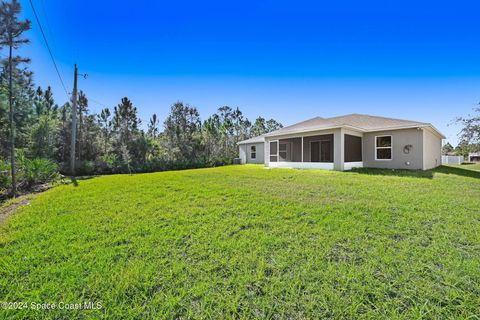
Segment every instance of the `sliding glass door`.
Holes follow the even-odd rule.
[[[313,162],[333,162],[333,156],[331,150],[331,144],[332,142],[328,140],[321,140],[319,141],[311,141],[310,146],[310,161]]]

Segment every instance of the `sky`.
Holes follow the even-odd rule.
[[[326,117],[354,113],[359,113],[430,122],[442,132],[453,145],[457,144],[460,127],[454,123],[456,117],[469,115],[480,100],[480,26],[477,15],[480,9],[479,1],[343,1],[301,1],[262,0],[252,1],[108,1],[32,0],[68,91],[73,87],[73,64],[78,63],[80,73],[87,73],[88,77],[79,79],[79,88],[86,92],[92,112],[98,112],[105,106],[114,108],[125,95],[131,99],[145,124],[154,112],[163,120],[168,114],[171,105],[178,100],[198,108],[203,120],[224,105],[239,107],[252,122],[257,117],[274,118],[286,126],[316,116]],[[37,85],[53,87],[57,103],[63,104],[68,98],[55,71],[28,0],[20,0],[24,10],[22,17],[32,20],[32,29],[26,35],[32,42],[20,49],[19,53],[32,59],[31,65]]]

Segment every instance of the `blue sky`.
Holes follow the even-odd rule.
[[[480,99],[480,26],[477,15],[480,5],[472,1],[261,1],[105,1],[33,0],[68,89],[72,87],[73,64],[78,62],[81,73],[88,73],[88,79],[79,79],[79,86],[90,98],[91,110],[98,111],[105,105],[111,107],[117,105],[122,97],[128,96],[138,108],[145,123],[153,112],[164,120],[172,103],[179,100],[197,107],[204,119],[222,105],[238,106],[251,121],[257,116],[272,117],[287,125],[318,115],[326,117],[350,113],[364,113],[432,122],[453,144],[457,143],[458,126],[450,124],[455,117],[469,114]],[[33,29],[27,34],[32,43],[20,51],[31,58],[36,83],[43,86],[51,85],[59,102],[63,103],[66,99],[49,57],[28,1],[22,1],[24,16],[32,20]]]

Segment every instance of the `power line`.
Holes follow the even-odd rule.
[[[34,6],[32,0],[29,0],[33,12],[40,29],[42,36],[44,40],[49,53],[54,66],[57,74],[64,90],[67,97],[69,99],[69,95],[65,85],[58,68],[54,57],[49,45],[45,34]]]
[[[41,0],[40,3],[44,17],[45,17],[46,27],[47,25],[47,31],[49,32],[49,36],[54,38],[54,34],[53,34],[51,26],[49,22],[49,19],[47,11],[45,8],[44,0]],[[54,41],[53,44],[55,44]]]
[[[90,97],[88,97],[88,101],[89,100],[97,104],[98,105],[100,105],[102,107],[107,107],[107,105],[101,102]]]

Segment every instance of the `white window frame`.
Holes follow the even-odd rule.
[[[257,146],[255,145],[251,145],[250,148],[250,159],[255,160],[256,160]],[[252,151],[252,148],[255,148],[255,151]]]
[[[378,135],[380,136],[375,136],[375,144],[374,155],[375,161],[392,161],[393,159],[393,136],[391,135]],[[378,159],[377,156],[377,150],[380,149],[391,149],[391,158],[389,159]],[[377,138],[381,138],[383,137],[390,137],[391,144],[390,147],[378,147],[377,144]]]

